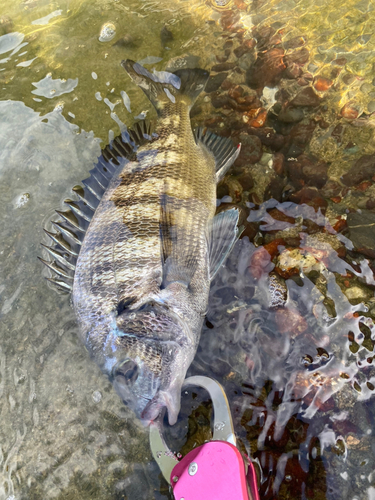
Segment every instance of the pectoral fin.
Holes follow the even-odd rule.
[[[242,231],[242,229],[238,227],[239,211],[237,208],[233,208],[219,213],[213,219],[208,232],[208,242],[210,271],[210,280],[214,278],[220,267],[229,254]]]
[[[240,152],[241,144],[236,147],[233,146],[231,139],[221,137],[206,129],[200,128],[194,130],[195,139],[197,144],[201,144],[208,149],[213,155],[215,159],[216,177],[216,182],[219,182],[224,176],[237,158]]]
[[[187,234],[186,229],[183,224],[183,219],[181,212],[189,213],[188,206],[190,201],[175,199],[177,198],[165,194],[161,196],[160,231],[160,235],[162,255],[163,275],[162,288],[166,288],[170,282],[178,282],[183,284],[188,287],[197,269],[198,264],[196,242]]]

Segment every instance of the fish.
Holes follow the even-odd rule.
[[[190,110],[209,78],[209,72],[200,68],[178,70],[165,81],[130,59],[121,63],[132,81],[140,87],[156,109],[158,116],[154,131],[148,121],[138,122],[133,129],[126,131],[105,148],[89,178],[73,188],[77,200],[67,199],[68,211],[57,211],[60,221],[52,221],[55,232],[45,230],[53,246],[43,245],[51,260],[40,259],[56,276],[48,278],[50,282],[70,293],[79,328],[79,336],[94,360],[109,378],[120,397],[145,425],[156,419],[166,407],[170,425],[176,423],[180,409],[181,389],[187,371],[195,356],[208,306],[210,283],[240,236],[241,229],[238,225],[239,210],[231,208],[216,215],[216,187],[240,153],[240,144],[236,148],[230,139],[220,137],[205,129],[191,130]]]

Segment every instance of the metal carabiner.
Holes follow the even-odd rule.
[[[243,457],[237,448],[231,415],[227,398],[223,388],[218,382],[210,378],[201,376],[194,376],[184,380],[183,389],[189,386],[198,386],[206,389],[212,399],[214,412],[214,426],[212,440],[194,449],[179,461],[175,455],[170,451],[164,439],[162,417],[158,418],[150,424],[150,443],[153,456],[167,482],[171,485],[176,500],[208,500],[212,498],[216,500],[259,500],[255,470],[249,458]]]

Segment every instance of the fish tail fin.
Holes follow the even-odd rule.
[[[127,72],[130,77],[145,93],[159,114],[168,105],[174,104],[177,102],[184,102],[190,109],[193,105],[198,96],[205,86],[209,77],[209,72],[199,68],[178,70],[173,74],[169,72],[169,82],[162,83],[155,75],[151,73],[139,64],[128,59],[120,63]]]

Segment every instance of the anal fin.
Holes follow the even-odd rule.
[[[242,231],[238,226],[238,222],[240,211],[236,208],[231,208],[218,214],[214,217],[208,230],[208,237],[207,235],[209,253],[210,275],[211,280],[214,278],[220,267],[229,254],[240,235]]]

